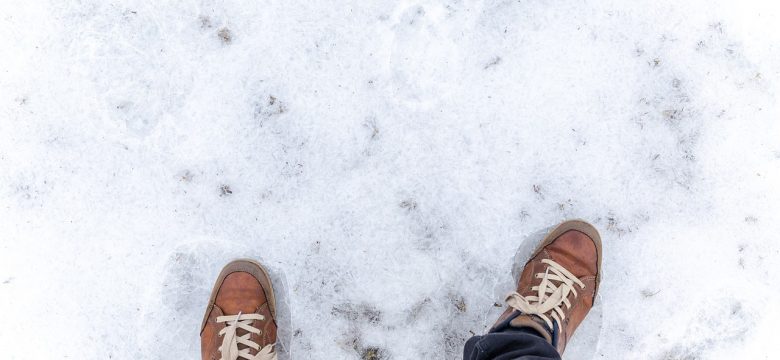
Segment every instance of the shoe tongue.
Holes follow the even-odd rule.
[[[536,330],[548,343],[552,344],[552,338],[550,330],[548,330],[546,325],[542,319],[536,316],[530,315],[524,315],[520,314],[509,322],[509,326],[516,328],[530,328]]]

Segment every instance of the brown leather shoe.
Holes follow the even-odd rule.
[[[601,241],[598,232],[592,225],[580,220],[570,220],[560,224],[550,231],[525,265],[517,285],[517,290],[507,296],[506,301],[509,307],[499,318],[494,328],[512,317],[508,325],[517,328],[532,328],[538,332],[562,354],[570,338],[591,309],[599,286],[601,270]]]
[[[201,349],[203,360],[276,360],[275,344],[277,339],[276,307],[274,294],[270,279],[265,269],[257,262],[250,260],[235,260],[226,265],[221,272],[213,289],[201,328]]]

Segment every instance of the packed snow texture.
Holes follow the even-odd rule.
[[[504,295],[513,289],[513,258],[529,235],[569,217],[594,222],[604,239],[604,273],[599,302],[564,358],[569,359],[769,359],[780,352],[776,331],[780,316],[780,130],[777,105],[780,86],[780,13],[772,1],[461,1],[200,1],[7,0],[0,2],[0,303],[3,309],[0,343],[4,359],[199,359],[199,325],[213,282],[224,263],[235,257],[255,257],[270,267],[282,302],[281,317],[285,354],[295,359],[459,359],[466,338],[486,331],[502,310]]]

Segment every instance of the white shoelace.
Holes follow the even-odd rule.
[[[265,316],[258,314],[240,314],[232,316],[220,316],[215,320],[219,323],[230,323],[218,333],[224,338],[220,349],[221,355],[221,360],[238,360],[239,358],[247,360],[277,360],[277,356],[274,350],[274,344],[267,345],[261,349],[260,345],[250,339],[251,334],[262,334],[261,330],[250,325],[255,320],[264,320]],[[236,331],[242,329],[248,332],[241,336],[237,336]],[[258,351],[255,355],[250,355],[250,349]],[[242,349],[239,349],[239,345],[242,345]]]
[[[535,274],[536,279],[541,279],[540,285],[532,287],[532,291],[537,291],[537,296],[523,296],[516,292],[511,293],[507,296],[506,301],[508,305],[524,314],[532,315],[536,315],[543,319],[550,329],[554,328],[550,316],[556,321],[560,331],[563,331],[562,322],[565,318],[565,314],[561,308],[564,304],[568,310],[572,306],[568,298],[569,293],[573,293],[576,299],[578,294],[573,284],[579,285],[583,290],[585,286],[578,278],[559,264],[552,260],[544,259],[541,262],[548,265],[544,272]],[[552,282],[558,282],[557,286]]]

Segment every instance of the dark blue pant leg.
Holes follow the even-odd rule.
[[[514,315],[497,326],[489,334],[471,337],[464,346],[463,360],[560,360],[561,358],[556,349],[534,330],[529,328],[513,328],[508,325]]]

